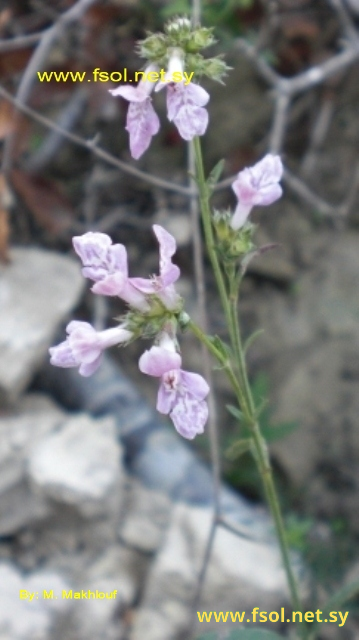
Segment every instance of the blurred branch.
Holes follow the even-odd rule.
[[[0,95],[13,104],[21,111],[45,127],[57,132],[64,136],[65,138],[79,146],[87,149],[95,155],[115,167],[148,183],[161,188],[190,197],[194,196],[197,192],[187,187],[179,185],[151,175],[132,166],[120,160],[96,144],[96,138],[93,140],[87,140],[79,136],[64,129],[56,123],[27,106],[22,103],[0,85]]]
[[[78,0],[72,7],[60,16],[53,25],[43,32],[38,45],[31,58],[21,79],[16,95],[18,103],[25,104],[30,94],[32,85],[37,76],[37,72],[43,68],[44,62],[52,46],[54,41],[61,33],[68,24],[79,19],[85,12],[96,0]],[[11,133],[6,139],[4,149],[2,168],[5,174],[11,170],[12,162],[12,153],[15,133]]]
[[[22,48],[26,48],[35,44],[43,37],[44,32],[39,32],[30,34],[19,36],[9,39],[0,40],[0,53],[5,53],[17,50]]]

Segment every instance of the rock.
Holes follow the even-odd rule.
[[[0,265],[0,401],[14,401],[25,388],[38,368],[53,340],[56,329],[79,299],[84,283],[78,263],[70,257],[39,249],[18,248],[11,251],[11,263],[5,266]]]
[[[146,488],[143,484],[133,479],[129,484],[125,501],[125,514],[124,519],[120,526],[119,533],[121,540],[127,545],[148,553],[153,552],[158,548],[168,523],[172,506],[169,497],[164,493]]]
[[[77,601],[74,613],[75,626],[77,630],[76,640],[84,638],[84,640],[113,639],[122,637],[118,613],[124,613],[127,609],[133,606],[138,597],[145,578],[144,574],[148,563],[146,556],[133,549],[129,549],[121,545],[115,545],[106,550],[89,568],[78,582],[78,589],[85,588],[94,591],[98,590],[109,594],[117,591],[113,599],[94,599]]]
[[[39,495],[30,488],[27,479],[27,457],[32,446],[36,445],[42,438],[58,426],[63,419],[64,413],[50,400],[38,394],[32,394],[23,398],[19,404],[16,412],[12,411],[0,419],[0,533],[7,535],[17,530],[29,522],[43,517],[49,513],[50,509],[45,497]]]
[[[58,573],[51,571],[39,571],[26,576],[22,574],[10,564],[2,562],[0,566],[0,630],[1,638],[5,637],[11,640],[46,640],[51,638],[51,630],[57,617],[66,611],[68,604],[60,596],[63,589],[69,589],[68,583]],[[60,595],[56,599],[47,599],[43,594],[44,589],[48,592],[52,590]],[[35,594],[32,601],[20,598],[22,590]]]
[[[343,338],[326,340],[314,348],[300,360],[292,363],[292,370],[288,372],[276,394],[276,409],[273,419],[274,423],[290,421],[298,421],[298,428],[285,438],[271,445],[272,451],[279,460],[282,467],[297,486],[305,487],[302,498],[307,500],[309,509],[321,517],[332,518],[345,510],[348,520],[355,529],[359,531],[359,520],[358,511],[355,507],[359,485],[358,463],[359,455],[359,435],[357,427],[357,418],[359,411],[359,398],[357,390],[359,375],[359,340]]]
[[[118,495],[117,491],[121,483],[122,473],[121,460],[122,450],[116,438],[116,433],[114,421],[111,417],[95,420],[83,414],[66,420],[62,425],[59,430],[48,435],[32,449],[29,459],[28,470],[30,478],[39,489],[42,494],[58,501],[77,506],[83,514],[90,515],[102,513],[108,509],[108,501],[115,498],[118,503]]]
[[[193,507],[180,503],[173,512],[172,521],[165,540],[150,570],[142,603],[130,635],[130,640],[140,640],[144,637],[148,640],[174,640],[186,633],[191,614],[191,606],[195,597],[197,581],[212,520],[212,509]],[[219,527],[216,533],[213,549],[207,572],[201,604],[201,610],[239,609],[251,609],[260,603],[262,609],[277,610],[284,604],[288,597],[285,574],[282,568],[278,548],[269,542],[240,538]],[[203,623],[198,629],[205,631]]]

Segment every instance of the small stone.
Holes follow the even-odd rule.
[[[27,524],[47,515],[50,509],[46,498],[37,494],[32,490],[27,481],[27,457],[32,446],[36,445],[41,439],[58,426],[63,419],[64,413],[50,400],[39,394],[30,394],[21,400],[16,411],[12,411],[0,419],[0,534],[6,535],[12,533]]]
[[[79,299],[84,283],[78,263],[70,257],[39,249],[18,248],[11,251],[11,262],[4,266],[0,265],[0,400],[13,402],[25,388],[40,365],[52,343],[58,325],[63,321]]]
[[[106,500],[115,490],[121,480],[122,470],[120,463],[122,451],[116,437],[115,419],[108,417],[99,420],[95,420],[84,414],[67,420],[57,432],[50,434],[34,447],[29,458],[29,475],[31,479],[43,494],[56,500],[77,506],[86,515],[91,515],[102,512],[108,505]]]
[[[127,492],[127,497],[125,500],[125,513],[124,520],[120,527],[119,534],[122,541],[129,546],[140,550],[144,552],[154,552],[160,544],[164,531],[168,524],[171,508],[171,502],[168,496],[162,492],[149,489],[139,482],[135,480],[131,480]]]
[[[198,578],[212,520],[213,512],[211,508],[201,508],[180,504],[172,512],[171,524],[166,537],[150,570],[142,603],[130,635],[130,640],[142,640],[145,630],[146,640],[174,640],[186,633],[191,615],[191,607],[195,596]],[[202,610],[237,610],[239,601],[243,610],[252,608],[260,602],[263,609],[271,610],[279,610],[288,599],[287,584],[278,549],[272,542],[244,539],[234,535],[225,529],[218,527],[207,571],[201,606]],[[198,631],[205,631],[199,624]]]
[[[52,571],[41,571],[25,576],[8,563],[2,562],[0,566],[0,631],[1,637],[7,637],[13,640],[43,640],[51,638],[50,632],[56,617],[67,609],[67,601],[62,599],[61,595],[63,589],[69,589],[67,582],[58,574]],[[48,596],[53,591],[54,597],[45,597],[45,590]],[[33,594],[33,598],[30,602],[29,594]]]

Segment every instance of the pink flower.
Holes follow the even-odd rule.
[[[167,109],[168,119],[174,122],[182,138],[187,141],[191,140],[196,136],[200,136],[205,133],[208,123],[208,112],[203,108],[208,102],[210,96],[203,88],[196,84],[192,83],[186,85],[182,82],[177,84],[172,83],[168,85],[167,92]]]
[[[154,87],[154,83],[143,78],[137,86],[125,85],[109,91],[114,96],[121,96],[130,102],[127,115],[126,128],[129,133],[131,154],[134,159],[139,159],[148,148],[154,135],[158,133],[160,126],[160,121],[152,105],[150,95]],[[147,74],[158,69],[157,65],[149,65],[145,70],[145,78],[148,77]]]
[[[157,399],[157,409],[160,413],[169,414],[179,434],[188,439],[192,439],[197,435],[203,433],[208,416],[208,406],[204,400],[210,391],[208,385],[201,375],[181,370],[181,356],[175,350],[173,342],[168,335],[165,340],[161,341],[160,346],[155,346],[144,352],[139,361],[139,368],[145,374],[161,378],[160,386]]]
[[[210,95],[203,88],[198,85],[193,83],[185,84],[184,80],[177,82],[171,81],[175,76],[184,78],[184,70],[183,51],[174,48],[170,57],[167,70],[164,81],[159,82],[156,86],[156,92],[167,86],[167,111],[168,119],[175,124],[182,138],[187,141],[191,140],[196,136],[200,136],[205,133],[208,123],[208,112],[203,107],[208,103]]]
[[[282,194],[282,188],[278,183],[282,177],[283,171],[283,166],[280,157],[276,155],[267,154],[264,158],[252,167],[243,169],[238,175],[232,187],[238,199],[238,205],[230,223],[232,228],[236,230],[240,229],[246,221],[253,206],[258,205],[268,206],[280,198]]]
[[[50,361],[53,365],[66,368],[79,366],[79,373],[83,376],[87,377],[93,374],[97,370],[100,365],[103,350],[111,346],[129,341],[133,334],[123,326],[114,327],[98,333],[89,323],[77,321],[71,321],[66,328],[68,335],[65,341],[56,346],[49,349],[51,358]]]
[[[160,257],[160,275],[152,277],[152,279],[135,278],[131,278],[131,284],[140,292],[145,295],[155,295],[162,300],[163,304],[170,310],[175,308],[179,300],[179,297],[175,290],[174,284],[178,279],[180,275],[180,270],[178,266],[173,264],[171,259],[176,250],[176,242],[172,235],[167,232],[164,228],[159,225],[153,225],[153,229],[159,243]]]
[[[143,311],[147,311],[149,307],[145,297],[140,291],[131,284],[131,280],[128,276],[128,269],[127,252],[125,246],[121,244],[117,244],[113,245],[111,239],[107,234],[96,232],[88,232],[81,236],[73,237],[73,243],[74,249],[81,259],[84,266],[82,270],[83,276],[95,281],[95,285],[91,288],[94,293],[111,296],[117,296],[124,300],[131,306]]]

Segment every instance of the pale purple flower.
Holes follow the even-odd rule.
[[[162,300],[165,306],[169,309],[174,309],[179,301],[179,297],[175,290],[174,284],[178,279],[180,275],[180,270],[178,266],[173,264],[171,259],[176,251],[176,242],[173,236],[167,232],[164,228],[159,225],[153,225],[153,229],[159,243],[160,259],[160,274],[149,279],[137,278],[130,278],[131,285],[144,295],[155,295]]]
[[[125,301],[131,306],[143,311],[148,311],[149,307],[145,297],[140,291],[131,284],[131,280],[128,276],[128,267],[127,252],[125,246],[121,244],[117,244],[113,245],[110,237],[106,234],[98,232],[88,232],[80,236],[73,237],[73,245],[83,264],[82,274],[86,277],[96,282],[91,291],[97,294],[112,296],[117,296]]]
[[[170,56],[164,80],[161,79],[157,84],[155,88],[155,92],[157,92],[163,88],[166,84],[174,82],[174,77],[183,78],[184,70],[184,60],[183,51],[178,48],[174,48]]]
[[[238,175],[232,187],[238,199],[238,205],[230,223],[232,228],[236,230],[240,229],[246,221],[254,205],[270,205],[281,197],[282,193],[282,188],[278,183],[282,177],[283,171],[283,166],[280,157],[277,155],[267,154],[264,158],[252,167],[243,169]]]
[[[154,135],[158,133],[160,126],[160,121],[152,105],[150,95],[155,85],[147,79],[147,74],[158,70],[157,65],[149,65],[145,70],[145,76],[136,87],[129,85],[121,86],[109,92],[115,96],[120,96],[130,102],[127,115],[126,128],[129,133],[131,154],[134,159],[138,160],[148,148]]]
[[[209,386],[201,375],[181,370],[181,357],[170,345],[170,338],[161,342],[167,346],[155,346],[144,352],[139,361],[139,368],[144,373],[161,379],[157,400],[157,410],[161,413],[170,416],[178,433],[185,438],[192,439],[197,435],[203,433],[205,424],[208,418],[208,406],[204,399],[209,393]]]
[[[167,111],[168,119],[174,122],[182,138],[187,141],[191,140],[196,136],[200,136],[204,134],[207,128],[208,122],[208,113],[204,106],[208,103],[210,95],[199,85],[192,83],[185,85],[183,81],[179,83],[169,83],[167,90]]]
[[[172,81],[175,76],[184,78],[184,69],[183,52],[179,49],[174,49],[170,58],[164,81],[159,82],[156,86],[155,91],[159,91],[165,86],[167,86],[167,115],[169,120],[174,123],[183,139],[187,141],[191,140],[196,136],[200,136],[205,133],[208,123],[208,112],[203,107],[208,103],[210,96],[203,88],[198,85],[191,82],[186,84],[183,79],[180,83]]]
[[[67,326],[66,331],[68,335],[65,341],[49,349],[51,358],[50,361],[53,365],[66,368],[79,366],[79,373],[83,376],[87,377],[93,374],[100,367],[102,352],[107,348],[116,344],[127,342],[131,339],[132,333],[123,326],[108,329],[98,333],[89,323],[77,321],[72,321]]]

